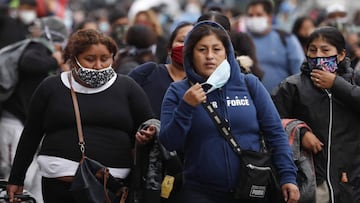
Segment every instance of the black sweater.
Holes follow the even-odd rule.
[[[152,117],[152,111],[146,96],[142,89],[130,77],[118,75],[116,81],[108,88],[101,92],[89,94],[77,93],[82,124],[86,146],[86,155],[96,160],[109,167],[120,168],[130,168],[132,161],[131,150],[133,146],[135,132],[141,123]],[[48,78],[41,83],[34,94],[30,103],[29,116],[19,142],[13,166],[9,180],[9,183],[22,185],[24,180],[26,170],[31,162],[38,146],[42,138],[44,138],[39,154],[59,157],[75,161],[79,161],[81,157],[81,153],[79,149],[74,110],[71,98],[70,90],[61,80],[60,76]]]

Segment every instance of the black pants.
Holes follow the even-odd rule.
[[[44,201],[44,203],[75,203],[75,201],[70,191],[69,191],[71,184],[71,183],[64,182],[59,180],[55,178],[48,178],[42,177],[42,193]]]
[[[182,188],[180,202],[185,203],[237,203],[238,201],[233,198],[233,194],[231,193],[222,192],[210,191],[202,190],[198,188],[186,188],[186,186]]]

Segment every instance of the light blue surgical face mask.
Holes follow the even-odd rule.
[[[217,89],[222,87],[226,84],[230,77],[230,74],[231,70],[229,62],[228,62],[226,58],[215,70],[210,76],[205,83],[200,84],[203,85],[209,85],[212,87],[206,91],[206,95],[207,94]]]

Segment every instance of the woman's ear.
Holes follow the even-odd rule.
[[[345,49],[340,53],[338,54],[337,58],[338,62],[343,61],[346,55],[346,50]]]

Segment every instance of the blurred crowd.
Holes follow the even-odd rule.
[[[4,46],[28,37],[30,33],[29,29],[34,23],[36,18],[55,15],[61,19],[70,33],[82,28],[95,28],[115,39],[124,54],[129,50],[132,54],[134,50],[128,47],[139,47],[143,53],[146,49],[153,49],[159,62],[166,62],[166,49],[164,49],[168,36],[177,24],[182,21],[195,22],[198,17],[207,10],[218,10],[228,16],[233,30],[240,32],[246,32],[245,17],[244,11],[247,1],[205,0],[191,0],[167,1],[159,0],[148,2],[141,0],[125,0],[121,1],[111,0],[104,1],[92,0],[1,0],[1,20],[0,47]],[[330,1],[326,4],[309,1],[289,0],[272,1],[274,5],[273,22],[274,26],[295,34],[302,44],[306,40],[306,36],[317,26],[327,24],[335,26],[342,30],[348,42],[350,55],[355,66],[360,56],[359,50],[360,16],[360,10],[355,7],[351,7],[352,3],[344,1]],[[151,33],[144,38],[144,32],[137,29],[128,29],[135,25],[144,25],[151,29]],[[126,33],[130,30],[133,38],[126,40]],[[146,39],[138,43],[137,38]],[[156,60],[150,56],[149,60]],[[139,59],[140,64],[144,59]]]
[[[39,65],[29,61],[20,61],[19,66],[19,84],[14,94],[6,99],[2,98],[2,81],[0,76],[0,113],[4,116],[15,116],[19,121],[21,127],[26,121],[28,104],[33,91],[42,80],[49,75],[55,75],[71,69],[67,63],[63,61],[62,54],[68,39],[75,32],[82,29],[94,29],[111,37],[116,43],[119,48],[114,59],[112,66],[118,74],[128,75],[134,68],[147,62],[154,62],[160,64],[168,64],[177,57],[171,54],[172,48],[169,42],[173,42],[171,35],[179,24],[186,22],[192,25],[209,12],[217,12],[227,17],[229,23],[228,27],[222,25],[231,38],[236,58],[241,66],[243,72],[251,72],[259,78],[269,93],[282,81],[289,76],[300,73],[300,68],[306,57],[308,39],[310,35],[318,26],[329,26],[337,28],[344,36],[346,43],[346,54],[350,61],[350,66],[356,71],[360,71],[360,8],[350,8],[350,3],[332,1],[325,5],[315,4],[311,1],[291,0],[273,0],[270,7],[258,10],[256,6],[246,9],[246,5],[250,0],[246,1],[204,0],[180,0],[176,1],[160,0],[153,1],[145,0],[0,0],[0,49],[24,40],[39,38],[43,39],[40,44],[30,46],[27,53],[32,56],[44,59]],[[0,178],[7,178],[11,167],[11,162],[15,155],[16,146],[20,135],[7,144],[13,148],[1,147],[0,155],[3,160],[5,156],[8,162],[0,161]],[[26,184],[31,185],[26,188],[33,191],[41,203],[39,186],[34,186],[39,180],[30,179]],[[182,66],[182,54],[180,49],[178,65]],[[35,176],[37,168],[28,170]],[[185,74],[182,69],[181,80]],[[185,36],[180,41],[184,44]],[[42,66],[41,70],[33,68]],[[22,126],[17,133],[21,134]],[[209,19],[216,18],[210,15]],[[266,24],[270,20],[270,25]],[[29,65],[33,67],[27,69]]]
[[[123,53],[128,51],[135,52],[129,47],[137,47],[143,52],[147,49],[152,49],[159,62],[165,62],[167,53],[164,47],[170,34],[177,24],[182,21],[195,22],[200,15],[208,10],[219,10],[229,17],[232,29],[238,32],[246,32],[245,17],[244,11],[247,1],[205,0],[182,0],[169,2],[161,0],[151,1],[151,3],[141,0],[126,0],[122,1],[110,0],[104,1],[92,0],[1,0],[1,20],[0,47],[10,44],[30,36],[30,29],[36,19],[46,16],[58,16],[64,23],[69,34],[81,28],[95,28],[115,39]],[[328,1],[328,5],[310,1],[287,0],[272,1],[274,5],[273,20],[273,25],[288,32],[294,33],[303,44],[307,36],[316,26],[327,24],[338,27],[345,34],[349,47],[349,53],[355,65],[360,54],[359,48],[360,18],[360,9],[351,7],[352,2],[340,1]],[[136,28],[130,29],[134,25],[146,26],[152,30],[145,37],[145,32],[141,31]],[[131,39],[126,39],[127,30],[131,32]],[[136,38],[146,39],[140,42]],[[156,60],[150,56],[149,60]],[[144,61],[139,59],[140,63]]]

